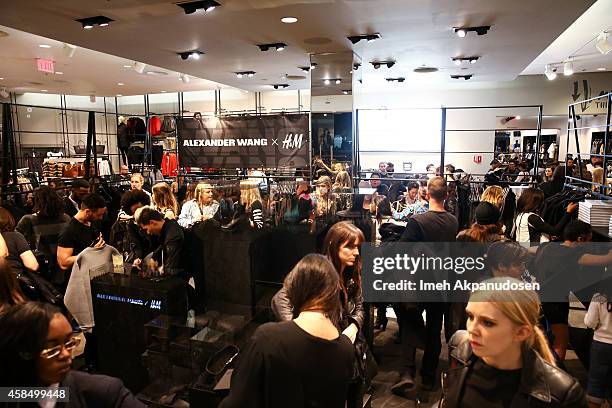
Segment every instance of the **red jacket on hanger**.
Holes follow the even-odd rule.
[[[159,117],[155,116],[154,116],[149,119],[149,127],[150,135],[153,136],[157,136],[161,134],[161,121]]]
[[[163,155],[161,167],[162,175],[169,177],[173,177],[178,175],[178,168],[177,157],[176,153],[169,153],[167,152]]]

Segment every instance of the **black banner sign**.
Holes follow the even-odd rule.
[[[304,167],[309,165],[309,114],[279,114],[279,115],[234,117],[205,117],[200,120],[193,118],[182,118],[177,121],[177,129],[179,148],[180,167],[226,168],[281,167]]]

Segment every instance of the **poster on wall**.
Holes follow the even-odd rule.
[[[277,114],[279,115],[222,117],[182,118],[177,121],[180,166],[185,167],[218,168],[251,168],[304,167],[309,165],[309,114]]]

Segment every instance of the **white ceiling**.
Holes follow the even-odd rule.
[[[217,89],[221,85],[204,79],[191,78],[189,83],[180,82],[179,73],[153,66],[147,66],[144,74],[139,74],[131,68],[125,68],[124,65],[132,65],[133,61],[107,54],[78,47],[71,59],[64,50],[64,43],[5,27],[0,26],[0,30],[9,36],[4,36],[0,32],[0,79],[0,87],[6,87],[13,92],[40,92],[45,89],[48,93],[61,93],[77,95],[96,95],[100,96],[131,95],[162,92]],[[37,71],[36,58],[50,59],[55,61],[55,71],[63,74],[49,74]],[[151,75],[146,72],[166,73],[166,75]],[[52,46],[50,48],[39,48],[41,44]],[[123,86],[116,85],[123,82]]]
[[[574,72],[593,72],[600,68],[606,68],[606,71],[612,71],[612,53],[605,55],[600,54],[595,47],[596,38],[601,31],[612,31],[612,0],[599,0],[593,5],[565,31],[541,54],[524,70],[522,74],[543,74],[546,64],[562,62],[570,56],[574,56]]]
[[[122,62],[135,60],[244,89],[259,91],[272,89],[271,84],[288,82],[293,90],[310,88],[309,74],[302,80],[286,80],[285,75],[305,75],[298,67],[308,65],[311,54],[353,51],[365,62],[360,74],[365,83],[377,84],[388,76],[403,76],[418,82],[452,82],[449,74],[472,73],[475,77],[469,82],[513,80],[596,0],[462,0],[266,0],[218,0],[223,6],[208,14],[200,12],[188,16],[170,0],[21,0],[0,2],[0,24],[121,57]],[[74,19],[104,14],[115,20],[109,27],[85,31]],[[480,37],[471,32],[464,40],[454,36],[452,26],[493,25],[490,34]],[[106,72],[94,74],[87,66],[79,74],[102,88],[120,82]],[[345,36],[379,31],[383,38],[373,43],[352,45]],[[450,57],[480,55],[482,60],[464,71],[454,66]],[[176,52],[198,49],[207,53],[198,61],[182,61]],[[281,42],[289,44],[285,51],[261,52],[255,44]],[[374,71],[369,62],[377,59],[398,61],[394,68]],[[416,76],[411,71],[421,65],[440,67],[439,73]],[[122,82],[149,86],[149,77],[138,76]],[[236,79],[234,71],[257,71],[253,79]],[[297,24],[283,24],[279,19],[285,15],[299,18]],[[163,78],[160,87],[169,88],[176,78]],[[0,71],[13,65],[12,60],[0,60]],[[340,76],[344,84],[352,80],[347,71]],[[322,70],[321,75],[338,76]],[[118,93],[114,87],[109,94]]]

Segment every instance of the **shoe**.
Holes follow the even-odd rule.
[[[408,399],[415,399],[417,395],[417,387],[415,382],[413,378],[409,376],[404,376],[400,381],[391,387],[391,392],[396,395]]]

